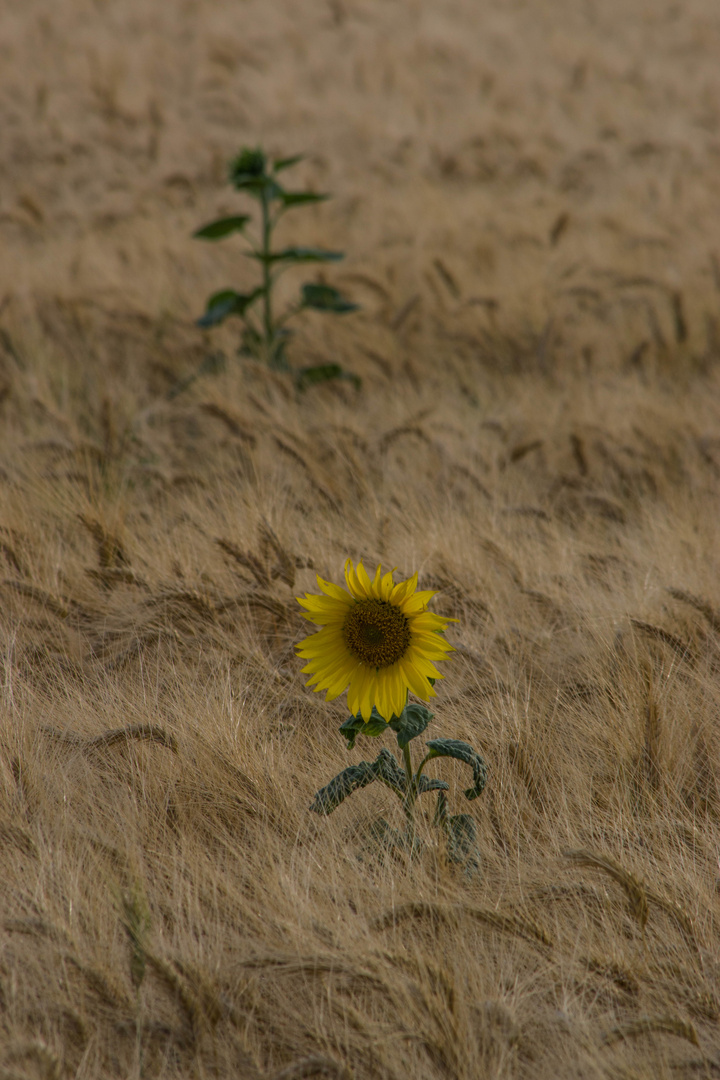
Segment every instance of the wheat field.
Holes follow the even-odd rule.
[[[720,503],[720,15],[714,0],[533,5],[517,0],[151,2],[70,0],[59,8],[3,0],[0,231],[0,577],[2,652],[0,748],[0,1080],[216,1077],[237,1080],[570,1080],[682,1080],[720,1075],[720,598],[717,526]],[[337,729],[348,713],[305,687],[293,644],[308,631],[295,597],[341,575],[346,556],[419,576],[436,612],[457,619],[428,734],[468,740],[487,760],[489,783],[477,802],[465,803],[466,769],[444,760],[428,771],[449,781],[453,806],[477,821],[480,873],[449,863],[425,808],[422,857],[379,857],[366,842],[374,819],[402,817],[380,784],[357,793],[327,818],[309,813],[313,793],[344,767],[396,745],[392,736],[347,749]],[[341,320],[305,314],[290,353],[295,365],[339,362],[363,384],[329,383],[298,394],[288,377],[236,356],[237,327],[205,333],[194,324],[211,290],[254,281],[240,242],[204,246],[190,234],[215,215],[248,209],[225,183],[226,164],[242,145],[306,154],[297,181],[334,197],[285,221],[282,242],[339,247],[348,257],[325,277],[363,306]],[[288,303],[301,277],[286,275],[279,299]]]

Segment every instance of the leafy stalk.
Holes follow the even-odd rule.
[[[435,739],[427,742],[428,752],[414,771],[410,743],[426,729],[433,715],[422,705],[407,703],[400,716],[393,716],[387,723],[374,707],[368,722],[360,714],[350,717],[341,726],[340,730],[347,740],[348,748],[352,749],[358,736],[379,737],[390,728],[395,732],[402,755],[404,770],[387,749],[383,748],[375,761],[348,767],[317,793],[310,809],[317,813],[330,814],[350,793],[379,779],[394,792],[401,803],[406,823],[405,834],[401,838],[383,821],[381,832],[383,845],[387,848],[392,836],[396,836],[395,846],[415,854],[421,849],[416,837],[414,812],[418,796],[430,791],[438,792],[438,801],[433,824],[446,834],[448,861],[463,864],[468,871],[479,869],[479,856],[475,846],[476,830],[474,819],[468,814],[448,815],[446,793],[450,786],[444,781],[424,775],[424,768],[433,758],[448,757],[461,761],[473,768],[473,784],[463,792],[470,802],[482,793],[487,780],[487,769],[484,761],[469,744],[459,740]]]
[[[271,237],[272,226],[270,215],[268,192],[267,187],[263,187],[261,193],[262,237],[262,273],[263,279],[262,290],[264,314],[263,320],[265,337],[265,345],[268,351],[268,359],[272,365],[274,361],[274,342],[275,332],[272,319],[272,309],[271,288],[272,282],[270,265]]]
[[[223,289],[209,296],[204,314],[196,321],[202,328],[209,328],[220,324],[230,317],[239,317],[244,324],[240,352],[261,359],[276,369],[289,370],[285,355],[285,343],[291,332],[284,324],[304,309],[334,314],[344,314],[357,310],[357,305],[348,300],[337,290],[323,282],[307,282],[301,286],[300,300],[276,318],[274,311],[273,286],[284,271],[305,263],[328,263],[343,259],[343,252],[296,246],[274,249],[272,244],[273,230],[287,210],[326,200],[329,196],[308,191],[288,191],[278,182],[277,175],[301,161],[301,156],[277,159],[270,166],[262,149],[244,148],[230,166],[229,179],[235,189],[256,200],[260,207],[259,238],[245,254],[262,264],[260,284],[248,293],[240,293],[233,289]],[[322,364],[294,371],[298,390],[332,379],[347,379],[359,389],[360,379],[335,364]],[[218,241],[238,232],[244,234],[250,215],[234,215],[211,222],[194,232],[195,237],[209,241]],[[252,319],[251,310],[257,302],[261,307],[259,323]]]

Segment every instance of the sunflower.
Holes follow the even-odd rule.
[[[423,700],[436,695],[431,681],[443,677],[435,666],[453,648],[442,635],[448,622],[455,621],[425,610],[433,591],[416,591],[418,575],[395,585],[392,571],[382,575],[379,565],[372,581],[361,561],[355,569],[349,558],[345,564],[346,589],[317,577],[322,594],[307,594],[297,600],[306,610],[303,617],[323,628],[296,645],[299,656],[309,661],[302,671],[311,675],[307,685],[318,691],[326,691],[326,700],[334,699],[348,689],[348,707],[353,715],[361,713],[364,720],[369,720],[373,706],[386,721],[401,713],[407,701],[408,690]]]

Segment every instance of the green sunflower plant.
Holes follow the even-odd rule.
[[[210,329],[230,318],[239,318],[243,324],[239,353],[263,361],[276,370],[293,373],[299,391],[331,379],[347,379],[359,390],[359,376],[345,371],[337,363],[327,363],[293,370],[287,361],[286,348],[293,331],[287,327],[288,321],[301,312],[311,310],[328,314],[342,315],[358,310],[358,306],[324,281],[305,282],[301,287],[299,300],[280,314],[276,311],[274,288],[279,277],[286,271],[300,265],[334,263],[344,258],[345,253],[321,248],[296,246],[274,247],[273,233],[280,220],[289,210],[325,201],[330,196],[309,191],[287,190],[280,181],[280,175],[303,159],[302,155],[276,159],[270,162],[261,148],[244,148],[229,166],[229,180],[235,190],[259,203],[260,220],[253,236],[246,233],[251,219],[249,214],[226,216],[205,225],[192,234],[198,239],[214,242],[239,233],[248,240],[249,248],[243,254],[259,263],[261,281],[249,291],[243,292],[227,287],[213,293],[207,300],[205,313],[196,321],[201,328]]]
[[[416,803],[421,795],[435,791],[437,799],[433,823],[446,834],[448,860],[470,869],[479,869],[474,817],[467,814],[448,815],[448,782],[425,775],[425,768],[435,757],[457,758],[472,769],[473,781],[463,794],[471,802],[481,794],[488,778],[485,762],[467,742],[439,737],[425,743],[427,750],[415,767],[410,743],[425,732],[434,715],[424,704],[409,702],[409,692],[424,702],[437,695],[433,683],[444,676],[435,666],[454,650],[444,635],[448,623],[455,621],[426,609],[434,591],[417,591],[418,575],[395,584],[392,571],[383,575],[379,565],[372,581],[361,562],[355,567],[349,558],[345,564],[345,588],[317,577],[320,593],[297,598],[306,619],[322,628],[296,644],[297,654],[308,662],[302,671],[310,676],[307,685],[331,700],[346,692],[350,716],[339,728],[351,750],[360,736],[378,738],[391,729],[396,737],[402,763],[385,747],[372,762],[362,761],[343,770],[316,794],[310,808],[318,814],[330,815],[350,794],[378,780],[400,800],[405,818],[405,832],[396,831],[383,818],[373,826],[372,837],[386,850],[404,850],[415,856],[421,849],[415,826]]]

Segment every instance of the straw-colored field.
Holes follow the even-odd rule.
[[[0,715],[0,1078],[9,1079],[425,1080],[682,1080],[720,1075],[720,556],[720,13],[715,0],[526,3],[521,0],[254,0],[3,3],[0,45],[0,595],[2,602],[2,707]],[[315,574],[340,582],[346,556],[419,576],[436,612],[457,618],[427,737],[466,739],[486,757],[490,780],[477,802],[463,800],[469,770],[455,761],[432,762],[427,773],[450,780],[452,810],[474,815],[482,861],[479,877],[447,862],[428,796],[421,858],[374,856],[366,832],[380,814],[402,825],[390,791],[374,783],[324,819],[308,811],[314,792],[346,765],[397,747],[393,734],[346,749],[337,729],[348,711],[307,689],[292,645],[308,631],[294,596],[316,591]],[[295,366],[337,361],[364,380],[295,392],[290,378],[236,357],[237,324],[206,334],[194,325],[210,291],[256,280],[240,239],[204,245],[190,234],[215,216],[250,209],[225,181],[226,164],[243,144],[308,154],[287,182],[333,193],[333,201],[288,214],[280,241],[346,250],[325,277],[363,306],[344,318],[304,315],[289,353]],[[304,276],[285,276],[279,301],[290,301]]]

